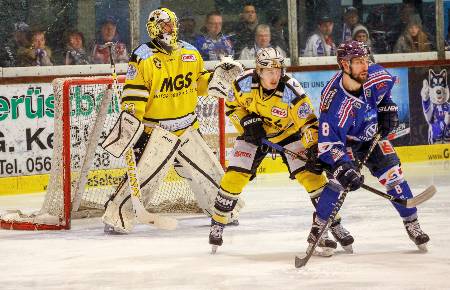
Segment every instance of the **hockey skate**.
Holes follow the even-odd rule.
[[[428,235],[420,228],[420,225],[417,218],[413,219],[415,220],[409,221],[405,221],[403,222],[405,226],[407,232],[410,239],[415,243],[419,250],[426,252],[427,250],[427,244],[430,239]]]
[[[334,251],[337,247],[337,243],[333,240],[329,238],[327,229],[320,239],[319,243],[314,251],[313,255],[325,257],[329,257],[333,255]],[[325,223],[326,222],[317,217],[314,212],[313,218],[313,222],[311,230],[307,240],[309,244],[307,251],[307,253],[317,240],[320,232]]]
[[[215,221],[212,218],[211,223],[211,225],[209,237],[209,244],[213,245],[212,246],[212,250],[211,253],[214,254],[217,252],[217,248],[223,244],[222,234],[223,234],[224,225]]]
[[[336,221],[331,224],[330,229],[331,232],[333,236],[336,240],[342,247],[347,253],[353,253],[353,250],[352,245],[354,241],[353,237],[348,230],[347,230],[342,226],[340,221]]]

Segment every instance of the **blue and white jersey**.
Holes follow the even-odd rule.
[[[319,127],[319,156],[321,160],[328,164],[333,166],[337,161],[350,161],[350,157],[346,153],[346,146],[347,140],[352,140],[364,142],[369,141],[373,138],[377,131],[378,126],[377,117],[377,106],[384,103],[392,102],[391,95],[391,90],[395,82],[395,78],[387,72],[384,68],[377,64],[370,64],[368,71],[368,79],[363,85],[361,95],[356,97],[345,90],[342,84],[342,71],[336,74],[322,91],[321,96]]]

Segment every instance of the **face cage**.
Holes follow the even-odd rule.
[[[147,23],[147,32],[150,38],[156,40],[157,40],[168,46],[172,48],[176,48],[178,46],[177,42],[178,26],[178,22],[176,17],[176,15],[174,19],[169,15],[170,20],[168,20],[168,22],[172,22],[172,32],[169,33],[163,32],[163,26],[162,28],[163,22],[161,21],[153,26],[155,26],[152,30],[152,25],[149,24],[151,23]],[[154,33],[151,33],[153,29]],[[164,23],[167,23],[167,21],[165,22]]]

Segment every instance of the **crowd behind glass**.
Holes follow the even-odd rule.
[[[435,50],[435,31],[434,2],[427,6],[421,3],[417,6],[417,1],[393,4],[366,5],[359,9],[352,6],[338,5],[340,11],[336,12],[334,8],[327,5],[328,1],[305,1],[304,10],[308,16],[305,20],[298,19],[300,56],[334,56],[338,44],[345,40],[353,39],[367,43],[373,54],[420,52]],[[234,1],[216,1],[215,9],[205,14],[195,14],[196,9],[179,11],[177,15],[179,20],[179,39],[191,44],[198,49],[205,60],[217,60],[224,55],[233,55],[235,59],[254,59],[258,49],[270,46],[277,47],[285,56],[289,56],[288,14],[285,1],[278,1],[279,5],[277,9],[267,8],[259,1],[245,3],[241,2],[238,12],[239,16],[230,19],[226,3]],[[58,39],[51,39],[56,36],[47,30],[29,25],[25,19],[13,23],[10,30],[2,34],[7,36],[2,45],[0,53],[0,67],[65,65],[76,65],[109,63],[109,49],[104,43],[113,42],[112,54],[116,62],[127,62],[129,54],[133,48],[129,44],[129,32],[118,30],[118,22],[123,20],[114,15],[107,15],[98,21],[95,39],[84,39],[85,32],[63,27],[63,32],[58,34]],[[445,30],[446,49],[449,49],[449,25]],[[177,12],[176,7],[167,7]]]

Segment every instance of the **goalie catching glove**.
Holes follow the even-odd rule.
[[[237,61],[233,60],[231,56],[222,58],[220,63],[215,66],[213,74],[208,86],[208,95],[219,98],[226,98],[232,88],[232,84],[236,77],[242,73],[244,69],[242,64]]]

